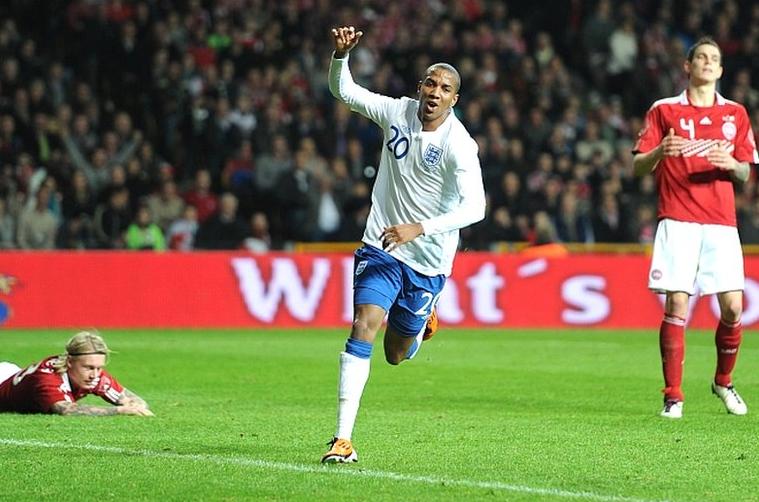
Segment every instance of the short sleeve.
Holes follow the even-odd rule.
[[[660,143],[664,135],[661,118],[661,111],[660,107],[652,107],[646,114],[643,129],[639,132],[637,141],[633,149],[633,153],[646,153],[657,147]]]
[[[755,137],[752,127],[745,108],[741,107],[740,111],[737,115],[737,129],[735,146],[736,146],[734,158],[740,162],[746,162],[754,164],[759,164],[759,154],[757,151]]]
[[[63,381],[60,375],[56,373],[36,373],[26,378],[34,379],[34,398],[35,406],[41,413],[51,413],[54,404],[63,401],[74,402],[73,395],[62,390]]]

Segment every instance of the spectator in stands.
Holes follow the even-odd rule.
[[[469,231],[462,231],[462,238],[467,243],[463,248],[469,247],[475,250],[489,251],[494,243],[501,242],[507,242],[524,241],[526,236],[521,235],[515,226],[511,215],[507,207],[501,206],[492,210],[485,220],[467,229]]]
[[[123,249],[125,245],[124,241],[125,237],[125,233],[131,221],[131,212],[129,204],[129,193],[127,188],[121,188],[111,192],[108,202],[99,204],[96,209],[94,222],[95,234],[98,241],[99,247],[106,249]]]
[[[605,72],[609,53],[609,40],[615,28],[611,16],[611,4],[610,0],[599,0],[595,8],[594,12],[585,22],[582,29],[582,43],[584,51],[587,57],[586,62],[588,71],[596,87],[603,88]]]
[[[0,198],[0,249],[12,249],[16,247],[16,226],[15,219],[8,209],[7,200],[1,197]]]
[[[91,155],[98,143],[98,136],[92,129],[87,115],[83,113],[79,113],[74,118],[71,131],[70,132],[68,138],[75,146],[77,150],[85,156]]]
[[[53,212],[48,208],[51,195],[51,186],[43,184],[36,193],[35,202],[32,207],[26,208],[20,215],[17,234],[17,241],[20,249],[54,249],[58,222]]]
[[[558,240],[565,243],[570,242],[591,243],[595,240],[593,232],[592,222],[585,212],[581,210],[576,194],[572,191],[568,190],[562,193],[560,197],[559,207],[553,218],[554,225],[556,229]]]
[[[252,100],[247,92],[242,92],[237,98],[234,109],[230,113],[230,121],[238,130],[244,140],[250,141],[253,133],[257,126],[258,122],[254,113]]]
[[[333,206],[323,208],[325,213],[334,209],[334,198],[331,198],[329,180],[325,180],[321,186],[326,192],[327,201],[321,201],[323,193],[320,193],[320,182],[307,168],[308,153],[304,151],[299,151],[295,153],[293,166],[281,175],[275,190],[277,200],[279,217],[284,229],[283,233],[286,240],[300,241],[313,241],[319,216],[326,218],[335,217],[334,212],[330,215],[319,214],[320,203],[330,204],[330,200]],[[325,222],[326,229],[336,230],[340,223],[330,222]]]
[[[628,230],[624,216],[617,198],[613,193],[606,193],[602,197],[593,225],[593,231],[596,241],[604,243],[623,242],[627,242],[628,238],[627,234]]]
[[[285,135],[276,135],[273,139],[271,149],[258,156],[256,160],[255,182],[258,193],[265,193],[273,189],[279,181],[280,177],[292,168],[293,162],[291,152]]]
[[[81,331],[68,340],[64,354],[48,357],[23,369],[10,362],[0,362],[0,412],[31,413],[101,416],[118,414],[144,416],[153,416],[146,402],[137,395],[124,387],[104,369],[110,352],[102,337],[95,331]],[[114,406],[101,407],[77,402],[89,394],[98,396]]]
[[[68,190],[64,194],[62,201],[62,209],[63,217],[67,220],[77,218],[85,218],[90,220],[93,218],[97,201],[84,173],[82,170],[76,170],[72,175],[71,184]]]
[[[179,195],[176,183],[172,180],[164,180],[160,186],[158,193],[154,193],[147,197],[146,202],[152,216],[153,222],[159,225],[162,231],[167,230],[171,223],[181,217],[184,209],[185,203]]]
[[[127,177],[126,172],[123,166],[119,164],[112,166],[109,170],[109,175],[107,183],[100,191],[101,196],[100,198],[100,202],[107,201],[111,193],[117,190],[127,187]],[[130,196],[130,204],[132,200]]]
[[[255,253],[265,253],[271,249],[272,241],[269,231],[269,223],[265,213],[261,212],[256,212],[250,217],[251,233],[249,237],[245,238],[243,245],[245,249]]]
[[[195,238],[198,228],[198,213],[196,207],[189,204],[185,206],[183,217],[173,222],[169,228],[166,235],[169,249],[183,251],[190,251],[194,249],[195,243]]]
[[[491,201],[490,206],[492,208],[505,207],[508,211],[509,215],[513,216],[527,211],[527,198],[525,193],[522,189],[522,183],[517,173],[512,171],[508,171],[503,174],[500,185],[496,188],[491,187],[490,197]]]
[[[134,157],[127,162],[126,167],[126,174],[125,187],[129,190],[131,207],[137,207],[137,205],[151,194],[153,188],[153,184],[147,171],[144,167],[140,158]]]
[[[206,169],[199,169],[195,175],[193,185],[189,190],[185,192],[184,197],[186,204],[194,206],[197,211],[197,216],[198,222],[202,224],[217,211],[218,205],[218,199],[215,193],[211,192],[212,186],[212,182],[210,172]]]
[[[161,251],[166,250],[166,241],[161,229],[153,220],[150,208],[146,205],[140,205],[137,210],[134,220],[127,229],[125,237],[125,244],[127,249],[134,250],[148,250]]]
[[[0,115],[0,160],[4,163],[13,163],[23,151],[25,146],[22,137],[16,130],[16,121],[12,114]]]
[[[249,232],[248,227],[240,218],[238,214],[238,199],[232,194],[226,191],[220,198],[218,212],[200,225],[196,237],[196,249],[239,249]]]
[[[610,161],[613,155],[613,146],[607,141],[601,138],[599,124],[594,119],[587,123],[581,139],[576,143],[575,154],[578,160],[582,162],[589,162],[593,155],[599,154],[601,162],[606,163]]]
[[[234,156],[227,161],[221,176],[221,184],[224,189],[229,190],[235,193],[239,196],[239,191],[245,191],[247,187],[254,187],[254,175],[255,163],[251,140],[243,140]],[[251,190],[247,188],[247,193],[253,194]]]

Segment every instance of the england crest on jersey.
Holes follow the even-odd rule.
[[[358,263],[354,272],[355,276],[359,276],[366,268],[368,264],[368,260],[363,260]]]
[[[428,144],[424,152],[423,157],[424,162],[426,167],[430,168],[434,168],[438,166],[442,157],[442,149],[432,144]]]

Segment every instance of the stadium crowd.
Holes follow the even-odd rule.
[[[500,0],[358,0],[350,3],[325,0],[141,0],[11,0],[0,5],[0,247],[28,249],[282,249],[296,241],[359,241],[363,229],[382,143],[381,130],[334,100],[327,89],[327,69],[332,48],[330,29],[335,24],[355,25],[364,31],[364,40],[351,56],[354,78],[369,89],[392,96],[414,95],[418,76],[433,62],[446,61],[459,68],[463,83],[456,112],[478,142],[489,205],[487,219],[463,232],[463,247],[488,250],[495,242],[652,242],[656,221],[656,193],[653,177],[633,178],[630,151],[646,110],[655,99],[676,94],[686,87],[682,65],[688,46],[703,34],[712,34],[721,46],[725,71],[720,93],[747,106],[755,132],[759,126],[759,3],[735,0],[545,1],[550,8],[536,9],[533,2],[504,2]],[[736,191],[740,231],[744,243],[759,243],[759,200],[755,175]]]

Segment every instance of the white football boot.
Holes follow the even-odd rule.
[[[683,414],[683,402],[674,400],[668,400],[664,402],[664,406],[660,414],[661,417],[672,419],[678,419],[682,418]]]
[[[747,406],[735,389],[732,385],[726,387],[715,384],[717,383],[712,383],[712,393],[719,397],[722,401],[728,413],[735,415],[743,415],[747,414]]]

